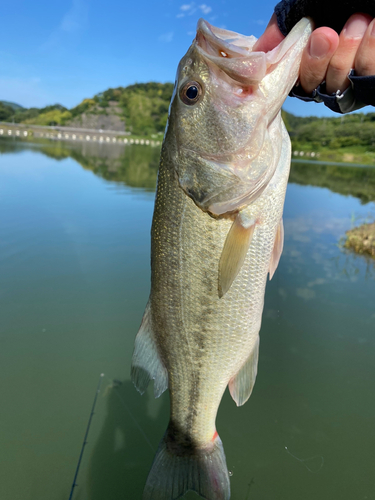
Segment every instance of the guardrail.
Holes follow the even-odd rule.
[[[149,139],[136,139],[128,137],[128,132],[81,129],[69,127],[45,127],[21,124],[3,123],[0,123],[0,136],[17,137],[21,139],[30,137],[51,139],[52,140],[59,140],[80,142],[96,142],[110,144],[136,144],[152,146],[160,146],[162,141]]]

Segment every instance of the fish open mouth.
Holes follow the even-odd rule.
[[[265,52],[252,52],[252,48],[257,40],[254,36],[246,36],[230,31],[214,27],[204,20],[200,19],[197,26],[196,45],[197,49],[202,56],[223,71],[234,80],[245,85],[253,85],[259,83],[265,75],[267,70],[267,58]]]
[[[204,58],[214,64],[234,80],[245,85],[254,85],[259,84],[266,74],[271,70],[274,65],[278,64],[296,42],[301,35],[301,25],[297,29],[293,29],[285,39],[271,51],[267,52],[253,51],[257,38],[253,36],[242,35],[231,31],[215,27],[203,19],[199,19],[197,26],[196,45],[197,49]],[[310,22],[306,17],[297,24],[307,25]]]

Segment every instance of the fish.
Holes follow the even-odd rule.
[[[281,106],[298,78],[301,57],[312,30],[311,20],[303,18],[277,47],[267,53],[252,51],[257,38],[214,27],[201,18],[198,22],[196,37],[179,64],[161,152],[151,236],[151,291],[134,347],[130,375],[137,390],[143,395],[150,381],[154,380],[154,396],[159,397],[168,387],[170,395],[170,422],[157,450],[143,493],[143,500],[175,500],[191,490],[207,500],[229,500],[230,482],[223,445],[216,429],[215,420],[222,396],[227,386],[237,406],[243,405],[251,395],[257,374],[260,330],[267,276],[272,277],[278,265],[283,246],[284,235],[282,215],[290,164],[291,147],[289,137],[281,117]]]

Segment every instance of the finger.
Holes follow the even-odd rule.
[[[349,81],[347,75],[354,66],[354,62],[357,50],[361,43],[363,37],[372,19],[371,17],[365,14],[354,14],[348,20],[340,34],[339,41],[339,45],[336,51],[332,57],[327,71],[326,80],[326,89],[328,94],[334,93],[338,90],[343,91],[349,86]]]
[[[309,94],[324,80],[330,60],[339,44],[339,36],[335,31],[327,27],[322,27],[315,30],[311,35],[308,44],[303,53],[300,68],[300,84],[305,92]]]
[[[366,76],[375,75],[375,18],[369,25],[363,38],[356,55],[354,64],[354,68],[357,76]]]
[[[275,47],[285,38],[279,29],[277,23],[277,19],[274,13],[269,22],[265,31],[257,41],[253,47],[253,51],[258,51],[267,52],[271,50]]]

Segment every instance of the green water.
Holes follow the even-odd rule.
[[[73,497],[74,500],[102,500],[139,499],[157,446],[168,422],[168,393],[155,401],[151,391],[140,397],[130,382],[129,372],[133,343],[148,296],[150,273],[149,239],[159,151],[141,146],[74,145],[51,143],[29,144],[4,140],[0,141],[0,399],[0,500],[68,500],[100,373],[105,373]],[[278,270],[267,288],[262,328],[258,377],[251,400],[239,409],[226,393],[218,412],[217,429],[223,441],[231,476],[232,500],[354,500],[375,498],[375,262],[343,251],[338,241],[352,225],[375,217],[373,169],[302,165],[294,165],[285,203],[285,248]],[[185,498],[199,498],[191,492]]]

